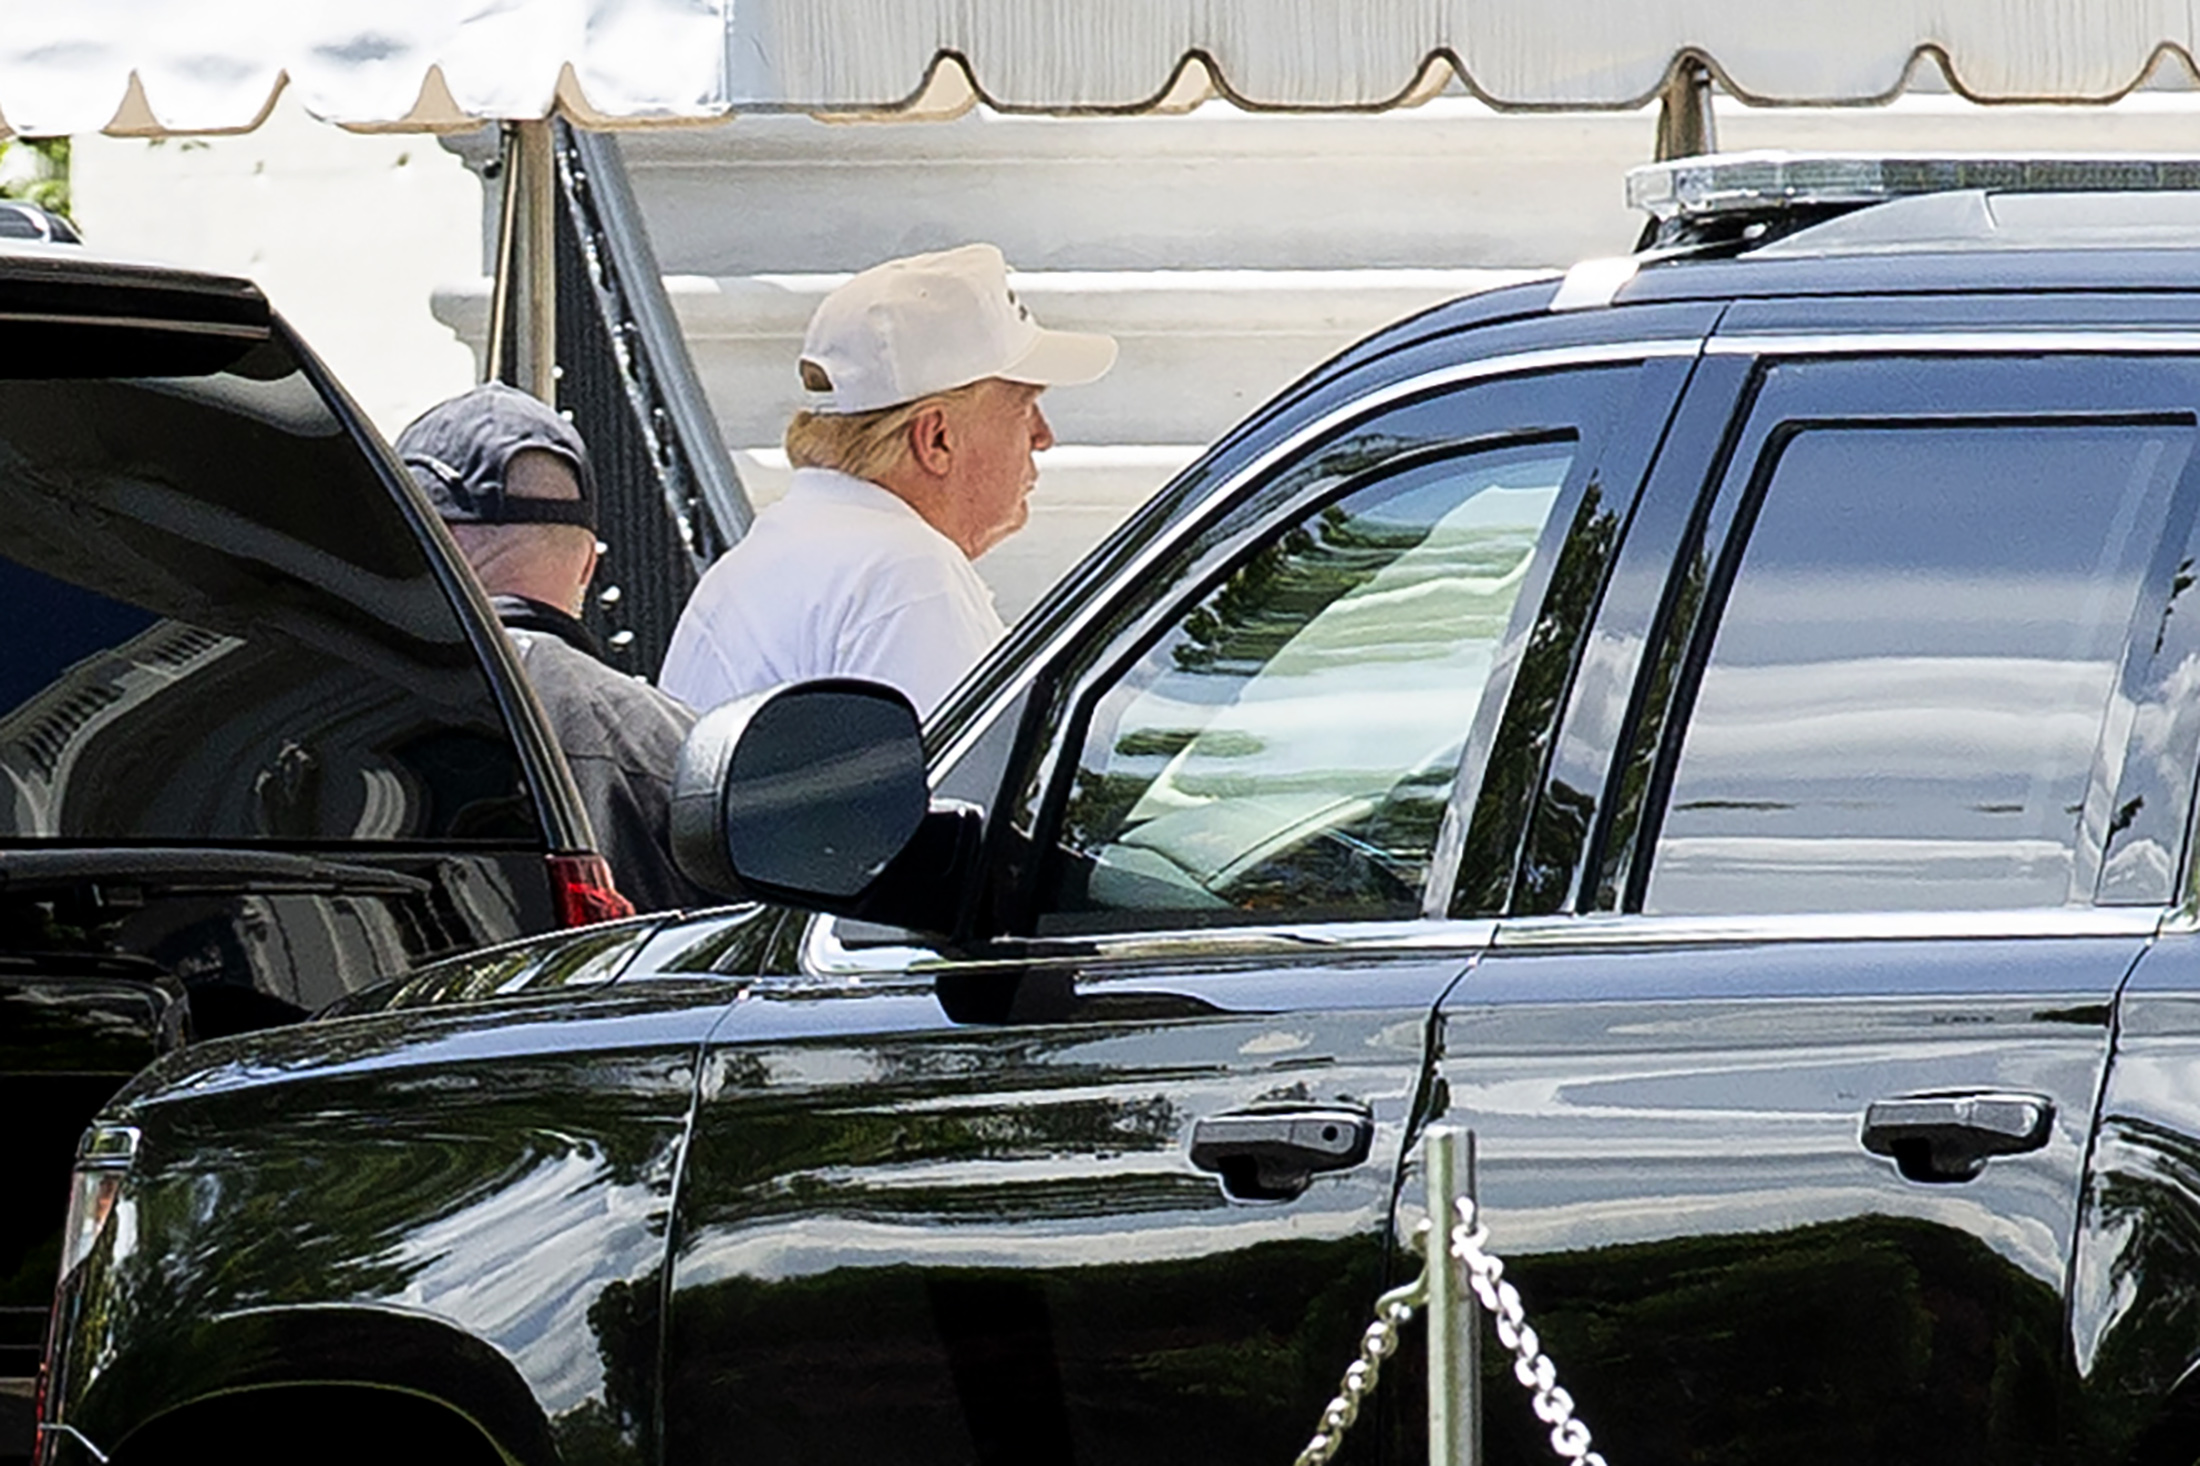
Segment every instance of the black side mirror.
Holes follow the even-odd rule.
[[[683,747],[670,802],[673,857],[689,878],[706,889],[943,932],[952,929],[960,906],[955,889],[976,843],[977,814],[960,806],[931,811],[919,722],[907,698],[895,688],[853,679],[829,679],[783,686],[715,708],[698,721]]]

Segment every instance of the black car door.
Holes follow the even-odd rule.
[[[2074,1396],[2063,1311],[2077,1204],[2117,987],[2153,934],[2181,865],[2195,736],[2163,691],[2190,649],[2174,616],[2190,577],[2200,362],[2107,333],[2038,329],[2015,335],[1754,330],[1738,307],[1692,385],[1595,636],[1628,653],[1629,676],[1578,686],[1494,948],[1442,1004],[1443,1119],[1475,1132],[1478,1193],[1492,1238],[1599,1446],[1612,1460],[1896,1462],[2060,1460]],[[1491,1358],[1480,1418],[1490,1462],[1537,1460],[1546,1430]]]
[[[814,922],[798,972],[757,982],[714,1039],[678,1209],[666,1365],[667,1449],[685,1462],[1282,1460],[1304,1444],[1385,1278],[1395,1170],[1427,1079],[1427,1026],[1437,998],[1490,936],[1488,919],[1450,919],[1428,891],[1495,743],[1545,745],[1594,586],[1701,339],[1690,335],[1453,365],[1349,407],[1268,459],[1135,563],[945,755],[934,788],[989,806],[986,939],[957,950],[845,921]]]

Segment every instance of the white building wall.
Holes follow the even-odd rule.
[[[474,356],[429,309],[436,286],[477,277],[482,267],[480,182],[430,135],[355,135],[313,120],[286,98],[258,130],[238,136],[159,140],[80,136],[72,144],[73,211],[89,246],[100,253],[245,276],[254,280],[336,373],[387,437],[431,404],[474,383]]]

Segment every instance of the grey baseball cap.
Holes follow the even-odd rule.
[[[433,407],[405,428],[395,443],[398,453],[442,519],[448,522],[492,524],[533,523],[573,524],[594,530],[596,489],[586,446],[573,426],[536,397],[501,383],[488,383]],[[573,469],[581,495],[576,501],[507,495],[505,473],[515,454],[528,450],[548,451],[566,462]]]

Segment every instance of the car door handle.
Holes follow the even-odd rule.
[[[1200,1118],[1193,1124],[1190,1157],[1196,1167],[1221,1175],[1225,1191],[1241,1199],[1266,1200],[1288,1199],[1305,1192],[1314,1173],[1349,1168],[1366,1159],[1372,1144],[1374,1123],[1368,1111],[1345,1107],[1292,1107],[1252,1109]]]
[[[1905,1179],[1930,1184],[1961,1183],[1977,1176],[1990,1158],[2041,1149],[2049,1139],[2055,1110],[2051,1098],[2023,1092],[1980,1091],[1917,1094],[1878,1100],[1867,1108],[1860,1137],[1867,1151],[1892,1158]]]

